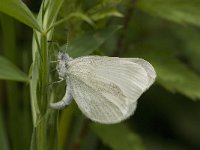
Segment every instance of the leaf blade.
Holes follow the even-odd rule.
[[[78,38],[70,43],[68,48],[67,51],[68,54],[73,57],[76,57],[90,54],[91,53],[95,50],[104,42],[112,35],[122,27],[120,26],[110,26],[112,27],[107,27],[99,30],[87,33],[79,38]],[[61,50],[66,50],[66,45],[63,45],[61,48]]]
[[[9,80],[16,81],[25,82],[29,81],[29,80],[26,74],[21,71],[13,64],[8,60],[5,58],[1,56],[0,57],[0,79],[5,80]]]
[[[0,7],[0,11],[10,16],[11,16],[16,19],[32,28],[37,29],[35,30],[41,31],[41,27],[40,26],[31,12],[27,6],[20,0],[1,0]]]

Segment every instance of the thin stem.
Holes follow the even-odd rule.
[[[128,26],[129,22],[131,19],[134,8],[134,6],[136,2],[136,0],[131,0],[131,3],[129,8],[128,9],[124,18],[124,23],[123,27],[124,26],[122,31],[120,35],[119,36],[118,40],[117,41],[116,47],[113,52],[112,56],[119,56],[121,48],[122,49],[123,49],[125,41],[125,36],[128,29]]]
[[[91,20],[90,19],[90,18],[83,14],[78,12],[74,12],[76,13],[72,13],[68,16],[56,22],[48,28],[45,32],[47,33],[53,28],[59,25],[72,18],[73,17],[77,17],[82,19],[91,25],[94,26],[94,22]]]

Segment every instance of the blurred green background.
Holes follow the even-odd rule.
[[[75,150],[184,150],[200,150],[200,144],[200,36],[200,0],[136,0],[76,0],[58,0],[60,3],[57,20],[71,16],[70,19],[55,27],[50,40],[57,42],[60,46],[69,42],[69,54],[74,57],[86,55],[102,55],[124,57],[137,57],[142,58],[148,61],[154,66],[157,73],[157,78],[155,84],[139,98],[136,113],[125,121],[119,124],[113,125],[104,125],[95,123],[84,117],[77,107],[75,102],[65,109],[56,114],[56,120],[49,119],[50,124],[46,126],[48,137],[56,141],[54,147],[48,148],[48,146],[44,149]],[[32,115],[33,107],[31,109],[31,94],[39,92],[30,89],[28,80],[32,80],[32,76],[34,72],[33,65],[34,59],[32,47],[34,42],[33,37],[33,28],[36,35],[36,25],[31,22],[31,18],[28,12],[32,13],[36,17],[40,9],[42,1],[38,0],[23,0],[27,7],[20,0],[0,0],[0,150],[25,150],[30,149],[34,150],[33,146],[36,138],[37,140],[37,125],[33,119]],[[49,86],[47,90],[55,92],[55,98],[59,100],[64,95],[65,89],[64,83],[53,86]],[[55,65],[49,64],[49,82],[58,80],[58,76],[55,71]],[[54,60],[57,52],[49,41],[48,46],[49,60]],[[55,125],[58,130],[57,133],[52,134],[47,130],[51,124]]]

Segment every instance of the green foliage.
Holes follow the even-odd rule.
[[[151,14],[156,15],[169,20],[184,24],[184,23],[188,23],[200,26],[200,19],[199,17],[200,13],[200,9],[199,11],[200,4],[199,0],[189,0],[191,1],[185,0],[166,0],[168,1],[160,0],[148,0],[148,2],[145,0],[139,0],[138,3],[138,7],[147,12]]]
[[[117,9],[110,8],[99,12],[92,15],[91,17],[94,21],[102,19],[113,16],[118,17],[123,17],[123,14],[116,10]]]
[[[7,136],[5,130],[5,125],[3,121],[2,111],[0,107],[0,149],[4,150],[8,150],[9,149]]]
[[[44,6],[45,5],[44,9],[47,9],[45,10],[42,9],[40,10],[46,12],[46,15],[43,21],[45,22],[45,27],[43,28],[47,28],[54,23],[57,17],[57,15],[64,1],[65,0],[59,0],[55,1],[49,0],[51,1],[43,1],[45,2]]]
[[[33,124],[34,128],[32,137],[31,146],[30,146],[32,150],[40,150],[45,149],[52,150],[57,148],[57,121],[58,113],[52,110],[48,109],[50,101],[54,98],[53,92],[49,93],[50,92],[48,88],[49,86],[49,77],[50,79],[49,70],[49,61],[48,42],[51,38],[53,33],[53,28],[47,32],[47,31],[56,21],[57,16],[61,6],[64,0],[53,1],[55,0],[51,0],[49,1],[44,1],[41,5],[37,20],[43,27],[41,32],[37,32],[37,30],[34,30],[33,42],[32,45],[33,63],[32,70],[31,74],[32,78],[30,85],[31,91],[31,103],[32,108]]]
[[[57,26],[63,23],[64,22],[65,22],[71,19],[72,18],[80,18],[78,19],[83,20],[89,24],[93,26],[94,24],[92,20],[85,14],[81,12],[74,12],[72,13],[71,13],[62,19],[58,21],[48,28],[47,31],[51,30],[52,28]]]
[[[0,56],[0,79],[7,80],[11,80],[24,82],[28,82],[29,80],[26,74],[19,69],[13,64],[8,60],[5,58]]]
[[[200,60],[200,47],[199,43],[200,35],[200,31],[199,27],[200,23],[200,2],[197,0],[147,0],[136,0],[138,1],[127,0],[123,1],[119,0],[85,0],[81,1],[77,0],[72,1],[68,0],[44,0],[39,8],[39,12],[34,15],[24,3],[20,0],[1,0],[0,5],[0,12],[5,14],[0,16],[1,25],[0,32],[0,49],[2,49],[0,59],[0,80],[10,80],[5,82],[0,82],[0,98],[1,108],[6,108],[0,110],[0,149],[15,149],[25,150],[30,148],[32,150],[60,150],[69,149],[92,150],[112,149],[115,150],[141,150],[146,149],[150,150],[181,149],[199,149],[199,130],[200,122],[199,118],[200,108],[199,102],[200,98],[200,70],[199,66]],[[156,84],[152,87],[142,96],[138,102],[138,107],[133,117],[130,117],[125,124],[123,123],[115,125],[100,125],[96,123],[91,123],[84,117],[80,113],[75,103],[71,105],[63,111],[58,112],[49,108],[49,103],[61,99],[65,91],[65,82],[58,84],[51,84],[51,82],[58,80],[58,75],[51,70],[55,70],[55,65],[50,62],[54,56],[58,49],[65,51],[72,57],[76,57],[93,54],[97,54],[124,57],[139,57],[147,60],[155,67],[157,74]],[[62,44],[63,46],[57,49],[52,50],[49,41],[54,41]],[[31,35],[29,30],[18,22],[23,23],[33,29],[33,35]],[[31,56],[31,46],[29,42],[32,36],[32,58],[26,56]],[[15,22],[7,16],[13,17],[19,21]],[[26,84],[30,84],[30,94],[28,89]],[[20,134],[22,125],[24,134]],[[66,41],[70,41],[66,49]],[[29,71],[29,77],[24,73]],[[30,115],[32,112],[32,122]]]
[[[125,150],[123,149],[130,150],[142,150],[146,149],[144,148],[142,143],[137,135],[130,130],[125,124],[105,125],[101,125],[93,123],[91,126],[95,133],[102,139],[103,143],[109,146],[114,150]]]
[[[200,66],[199,68],[200,59],[199,42],[200,37],[199,30],[196,28],[189,27],[182,29],[181,29],[177,27],[173,29],[175,30],[174,31],[177,35],[183,46],[182,47],[182,52],[184,56],[185,57],[189,60],[191,64],[190,64],[199,74],[200,72]]]
[[[24,3],[20,0],[1,0],[0,7],[0,11],[15,18],[16,19],[24,23],[30,27],[35,29],[39,31],[41,31],[41,27],[40,26],[31,12]]]
[[[104,42],[112,35],[122,27],[119,26],[113,26],[109,27],[106,27],[102,29],[96,30],[92,32],[87,33],[82,36],[71,42],[69,46],[68,45],[68,44],[61,47],[61,51],[62,50],[66,51],[70,56],[75,57],[82,56],[90,54],[95,50]],[[69,47],[66,47],[67,46]],[[67,48],[67,51],[66,50]]]
[[[137,56],[144,58],[148,60],[152,63],[156,70],[158,77],[157,76],[157,81],[164,87],[169,90],[173,93],[175,92],[179,92],[191,98],[192,99],[200,100],[200,86],[199,88],[200,82],[200,77],[191,70],[185,65],[175,58],[171,52],[172,51],[168,51],[154,50],[149,49],[150,53],[144,50],[138,50]]]

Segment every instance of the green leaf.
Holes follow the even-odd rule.
[[[58,0],[54,1],[56,0],[51,0],[50,3],[48,10],[48,14],[49,18],[48,16],[48,22],[51,23],[55,22],[55,20],[57,17],[57,15],[64,1],[65,0]]]
[[[180,23],[188,23],[200,26],[200,5],[200,1],[198,0],[157,0],[147,0],[149,1],[143,0],[139,0],[137,4],[138,7],[142,10],[146,12],[154,15],[159,16],[166,19]]]
[[[9,80],[20,81],[25,82],[29,81],[29,80],[26,74],[21,71],[13,64],[8,60],[0,56],[0,79],[5,80]]]
[[[190,98],[195,99],[199,98],[198,99],[200,100],[200,77],[191,70],[185,65],[177,59],[171,51],[159,50],[154,50],[150,51],[148,47],[148,51],[146,50],[141,49],[136,52],[137,56],[145,59],[149,61],[154,66],[157,73],[157,80],[161,85],[167,89],[172,92],[179,92]]]
[[[68,49],[67,47],[67,52],[70,56],[75,57],[86,55],[90,54],[91,53],[95,50],[104,42],[112,35],[122,27],[119,26],[110,26],[112,27],[108,27],[91,32],[87,33],[79,38],[75,40],[70,43]],[[61,47],[61,50],[65,50],[66,52],[66,45],[65,45]]]
[[[121,1],[122,0],[101,0],[103,1],[98,1],[97,5],[96,5],[92,7],[88,11],[88,13],[94,21],[97,21],[104,18],[113,16],[118,17],[123,17],[123,14],[121,13],[117,10],[117,4],[118,6]]]
[[[21,22],[22,22],[30,27],[39,31],[41,31],[41,27],[40,26],[31,12],[27,6],[20,0],[1,0],[0,5],[0,12],[2,12],[20,21]]]
[[[64,1],[65,0],[49,0],[47,1],[43,1],[43,3],[42,3],[38,17],[38,20],[43,24],[43,28],[46,30],[47,29],[54,23],[55,23],[58,13]]]
[[[121,13],[117,10],[113,8],[110,8],[99,12],[92,15],[91,18],[96,21],[104,18],[113,16],[118,17],[123,17],[123,14]]]
[[[200,53],[199,49],[200,49],[199,41],[200,37],[200,33],[199,29],[191,27],[186,27],[180,28],[179,26],[174,28],[174,32],[176,33],[178,37],[180,42],[178,44],[182,45],[181,46],[181,52],[186,58],[189,62],[190,65],[199,73],[200,73],[200,66],[199,68],[200,60]]]
[[[105,125],[103,125],[94,123],[93,122],[91,126],[93,130],[99,137],[103,142],[105,144],[112,148],[114,150],[143,150],[145,149],[139,137],[134,133],[124,124]]]

